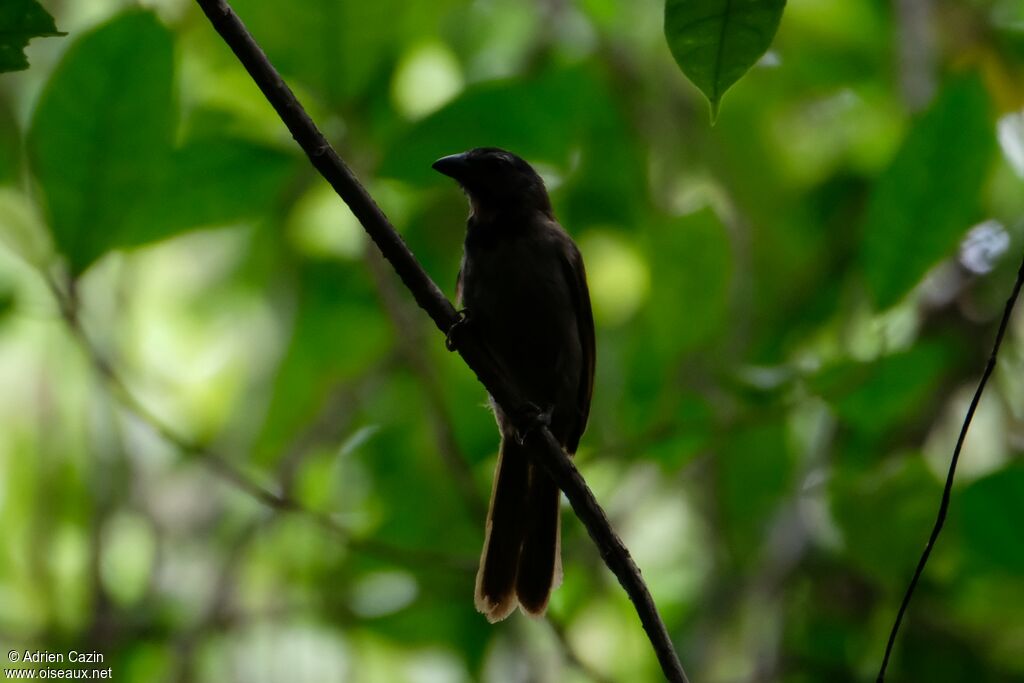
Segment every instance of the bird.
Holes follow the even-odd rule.
[[[495,147],[482,147],[438,159],[431,168],[455,180],[467,195],[470,209],[456,288],[456,302],[461,309],[458,334],[452,329],[448,338],[457,344],[458,335],[471,334],[485,347],[517,396],[525,399],[530,426],[546,425],[568,455],[574,455],[587,424],[593,391],[596,354],[594,324],[583,258],[576,244],[556,219],[543,179],[526,161],[512,153]],[[475,607],[492,623],[503,620],[519,607],[527,614],[538,618],[546,612],[552,590],[561,584],[560,519],[560,490],[535,459],[529,448],[541,448],[522,433],[523,415],[510,414],[490,399],[501,438],[474,597]]]

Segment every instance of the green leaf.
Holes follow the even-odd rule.
[[[721,96],[751,68],[770,46],[778,27],[785,5],[785,0],[666,0],[664,28],[669,47],[677,63],[690,80],[704,93],[710,103],[712,121],[717,117]]]
[[[987,93],[978,77],[970,77],[955,81],[948,85],[930,109],[912,128],[889,168],[880,176],[869,200],[864,227],[862,261],[869,291],[880,310],[892,306],[917,284],[933,265],[953,251],[969,226],[978,218],[979,195],[995,145],[994,127],[991,118]]]
[[[0,185],[12,183],[18,180],[21,160],[20,156],[22,144],[21,135],[18,124],[7,102],[0,98]]]
[[[839,462],[830,482],[833,515],[843,535],[849,562],[889,586],[901,585],[918,560],[921,546],[934,522],[936,509],[941,495],[941,486],[920,456],[916,454],[890,461],[870,472],[859,472],[848,462]]]
[[[757,556],[762,540],[783,497],[793,483],[794,460],[788,446],[785,426],[780,420],[732,432],[718,459],[721,512],[724,532],[731,551],[742,562],[748,562]]]
[[[66,256],[76,276],[107,251],[156,241],[197,226],[225,223],[265,211],[294,166],[293,159],[284,152],[233,138],[190,140],[177,149],[171,146],[178,117],[174,96],[173,46],[170,34],[151,13],[130,11],[85,36],[72,47],[44,90],[29,135],[30,159],[47,201],[51,226],[58,250]]]
[[[0,73],[27,69],[29,65],[23,50],[32,38],[41,37],[62,36],[67,34],[57,31],[53,18],[34,0],[5,0],[0,7]]]
[[[811,389],[830,402],[838,417],[847,425],[867,436],[879,436],[892,427],[906,420],[920,416],[922,407],[934,403],[944,370],[948,368],[951,356],[950,349],[938,342],[924,342],[907,351],[886,356],[870,363],[849,361],[835,364],[823,369],[809,381]]]
[[[28,148],[33,169],[45,195],[56,245],[67,256],[72,273],[78,275],[105,251],[124,242],[125,237],[146,213],[145,205],[159,189],[170,148],[175,119],[175,105],[172,91],[173,53],[171,34],[151,12],[134,11],[120,15],[79,39],[69,50],[44,89],[29,132]]]
[[[380,174],[414,182],[440,182],[440,178],[431,168],[431,163],[441,156],[479,146],[494,146],[506,148],[531,161],[567,164],[570,154],[591,130],[590,121],[612,103],[603,93],[599,82],[585,69],[573,68],[550,71],[531,79],[511,79],[487,82],[468,89],[454,101],[410,128],[390,145],[381,167]]]
[[[1024,575],[1024,545],[1021,541],[1020,522],[1024,517],[1024,466],[1016,464],[977,481],[964,489],[961,498],[961,517],[966,543],[974,554],[1004,569]]]
[[[220,224],[259,214],[268,208],[295,167],[295,157],[280,151],[241,140],[224,138],[220,139],[190,140],[172,153],[164,179],[164,187],[147,205],[148,218],[142,220],[121,242],[120,246],[130,246],[160,239],[186,229],[204,225]]]
[[[0,325],[7,322],[10,314],[14,312],[17,306],[17,295],[13,284],[5,279],[0,279]]]

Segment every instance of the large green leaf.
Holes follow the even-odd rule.
[[[27,69],[29,65],[23,50],[32,38],[66,35],[57,30],[53,18],[34,0],[5,0],[0,6],[0,73]]]
[[[990,116],[988,96],[980,80],[970,76],[950,83],[927,113],[914,125],[889,168],[880,176],[870,198],[864,225],[862,260],[870,293],[879,308],[886,308],[894,304],[916,285],[930,268],[953,251],[967,229],[978,216],[979,195],[995,144],[994,127]]]
[[[248,141],[224,137],[189,140],[176,149],[172,144],[178,116],[174,97],[173,48],[170,34],[151,13],[129,11],[84,37],[72,47],[47,85],[28,136],[31,161],[46,198],[52,231],[58,250],[67,257],[72,273],[78,275],[106,251],[152,242],[198,226],[228,222],[257,214],[268,207],[295,164],[289,154]]]
[[[707,98],[711,106],[712,119],[716,119],[722,95],[752,67],[769,47],[777,30],[785,5],[785,0],[666,0],[664,29],[670,50],[682,70]]]
[[[967,544],[974,554],[1000,567],[1018,574],[1024,574],[1024,545],[1021,541],[1020,523],[1024,516],[1024,466],[1016,464],[973,483],[962,492],[960,517],[962,521],[962,530]]]
[[[224,223],[244,217],[256,215],[268,208],[294,167],[296,158],[281,151],[238,139],[222,138],[216,139],[191,140],[172,152],[164,178],[164,187],[147,206],[148,218],[127,235],[119,246],[128,246],[160,239],[179,231],[197,226]]]
[[[152,13],[138,11],[122,14],[84,36],[70,48],[42,93],[29,134],[28,146],[33,168],[45,194],[56,245],[67,256],[72,273],[79,274],[104,251],[121,243],[124,234],[145,215],[145,204],[158,190],[170,147],[175,118],[175,104],[172,90],[173,54],[171,35]]]

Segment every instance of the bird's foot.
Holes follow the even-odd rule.
[[[549,406],[543,410],[538,406],[531,402],[527,402],[524,407],[520,410],[515,431],[515,439],[519,445],[523,445],[530,433],[538,429],[550,427],[551,423],[554,406]]]
[[[450,351],[454,351],[458,348],[459,336],[463,333],[470,322],[470,318],[467,309],[462,309],[456,312],[456,320],[449,328],[446,334],[445,343],[446,348]]]

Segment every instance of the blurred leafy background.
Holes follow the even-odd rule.
[[[234,0],[236,10],[437,281],[453,289],[466,213],[462,195],[428,167],[436,157],[482,144],[508,147],[534,162],[547,178],[561,220],[579,241],[588,265],[598,331],[598,377],[592,420],[577,461],[641,566],[692,678],[700,683],[872,681],[894,611],[933,519],[948,459],[1024,244],[1024,4],[1018,0],[789,0],[772,48],[725,96],[714,128],[705,102],[672,60],[662,29],[664,5],[657,0],[303,0],[291,3]],[[65,37],[32,41],[27,71],[0,75],[0,629],[0,649],[98,649],[122,681],[654,681],[660,672],[630,605],[570,512],[563,522],[565,577],[545,623],[520,617],[491,627],[472,609],[472,584],[497,441],[481,388],[421,315],[341,203],[299,155],[283,126],[195,6],[186,1],[46,0]],[[1024,315],[1018,314],[966,445],[951,516],[904,628],[889,681],[1024,681]]]

